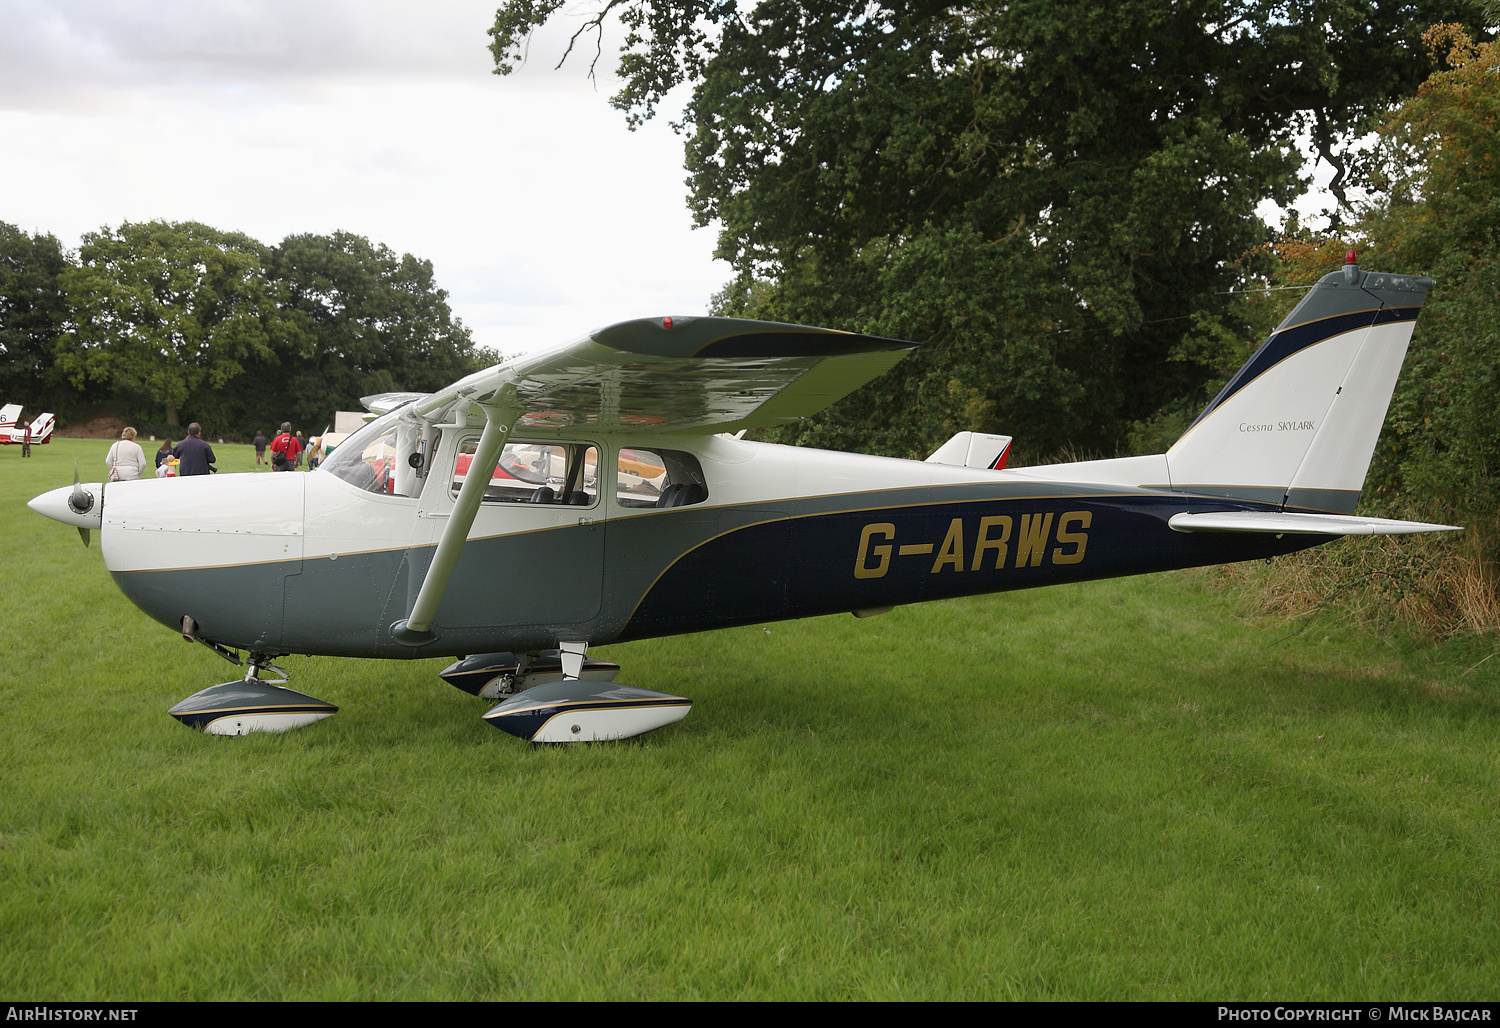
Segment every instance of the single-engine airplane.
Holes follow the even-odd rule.
[[[387,658],[465,656],[441,675],[472,694],[501,702],[483,717],[532,742],[626,738],[684,717],[689,699],[615,683],[618,666],[586,657],[591,645],[840,612],[866,616],[918,601],[1270,557],[1348,535],[1438,531],[1446,526],[1354,516],[1356,503],[1430,278],[1362,272],[1351,256],[1344,268],[1321,279],[1166,454],[1004,470],[1009,438],[962,433],[924,462],[749,442],[733,433],[805,418],[893,367],[915,344],[837,331],[713,317],[647,319],[616,324],[554,351],[515,358],[431,394],[386,394],[366,400],[375,417],[310,474],[221,476],[65,486],[31,500],[35,511],[100,536],[106,565],[125,594],[151,617],[247,667],[243,679],[209,687],[169,711],[181,721],[220,734],[285,730],[324,718],[338,708],[290,689],[272,659],[294,653]]]
[[[0,445],[16,444],[21,445],[28,442],[27,436],[28,426],[19,420],[23,409],[18,404],[6,404],[0,410]],[[29,441],[33,446],[49,443],[55,427],[55,416],[51,413],[41,413],[29,426],[30,436]]]

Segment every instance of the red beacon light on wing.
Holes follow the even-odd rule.
[[[667,316],[662,318],[662,325],[664,329],[671,329],[673,326],[673,319],[669,316]]]

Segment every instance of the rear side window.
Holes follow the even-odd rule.
[[[707,484],[699,462],[692,454],[682,451],[621,448],[617,455],[617,479],[616,500],[620,506],[630,508],[668,508],[701,503],[708,498]]]
[[[506,444],[493,470],[483,498],[485,503],[534,503],[591,507],[598,499],[598,448],[585,444],[546,444],[517,442]],[[479,440],[470,438],[460,445],[450,492],[456,497],[470,472]]]

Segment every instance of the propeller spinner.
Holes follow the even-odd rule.
[[[103,483],[82,483],[76,460],[74,485],[61,487],[35,497],[27,504],[31,509],[54,520],[77,527],[84,545],[90,545],[91,530],[102,526],[102,505]]]

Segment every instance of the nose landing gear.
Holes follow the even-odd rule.
[[[338,712],[336,706],[284,687],[290,676],[285,670],[269,662],[271,654],[250,652],[245,674],[242,679],[208,687],[176,704],[167,712],[185,725],[200,729],[210,734],[237,736],[253,731],[284,732],[311,724]],[[277,677],[262,679],[258,676],[263,669]]]

